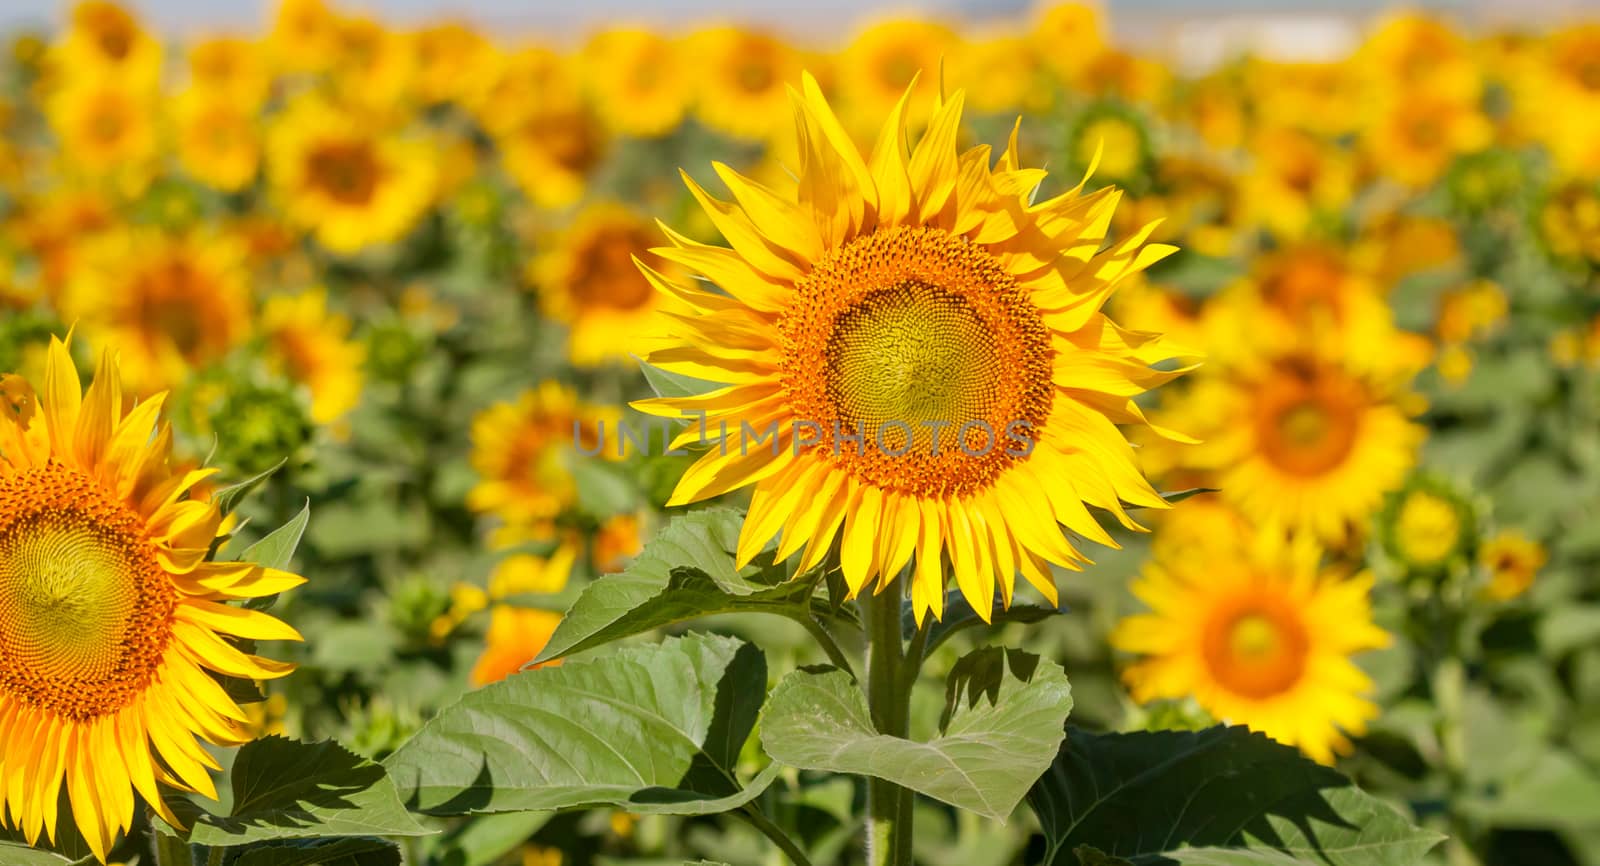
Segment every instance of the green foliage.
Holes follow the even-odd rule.
[[[385,762],[411,809],[430,814],[564,809],[606,804],[640,813],[695,814],[726,811],[758,795],[777,773],[772,767],[742,787],[735,775],[739,754],[760,710],[766,678],[765,659],[753,646],[723,636],[691,635],[654,645],[625,647],[606,657],[529,671],[468,695],[439,714]]]
[[[785,579],[782,569],[752,566],[736,571],[732,559],[743,516],[727,508],[711,508],[674,518],[647,544],[641,554],[621,573],[604,576],[586,587],[537,658],[542,663],[667,625],[711,614],[745,612],[775,613],[793,618],[809,616],[809,600],[815,588],[814,578]]]
[[[1106,861],[1084,860],[1080,848],[1096,849],[1095,857],[1119,857],[1139,866],[1177,863],[1186,866],[1290,866],[1294,864],[1338,866],[1404,866],[1418,862],[1442,837],[1414,826],[1391,807],[1354,787],[1346,777],[1303,758],[1297,751],[1239,727],[1218,727],[1196,732],[1179,731],[1097,734],[1071,729],[1054,763],[1027,795],[1048,842],[1046,863],[1056,866]]]
[[[945,710],[938,736],[924,743],[877,733],[865,696],[849,675],[839,670],[810,669],[793,672],[775,688],[762,718],[762,744],[776,760],[804,769],[870,775],[993,819],[1004,821],[1055,755],[1071,705],[1070,686],[1058,664],[1021,651],[986,647],[964,658],[949,675]]]

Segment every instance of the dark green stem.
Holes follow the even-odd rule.
[[[903,680],[902,671],[907,661],[903,650],[901,598],[903,582],[896,580],[884,594],[874,596],[869,588],[858,597],[867,644],[867,667],[865,687],[873,724],[880,734],[903,738],[908,737],[910,693]],[[891,782],[871,777],[868,791],[867,866],[909,866],[912,861],[912,793]]]
[[[187,842],[162,832],[158,829],[152,828],[150,832],[154,849],[156,866],[194,866],[192,851]]]
[[[753,804],[746,804],[738,814],[766,836],[784,853],[795,866],[813,866],[805,853],[791,837],[767,817],[764,812]]]

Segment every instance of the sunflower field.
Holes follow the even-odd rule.
[[[1318,60],[1238,54],[1201,68],[1124,47],[1094,8],[1066,3],[982,23],[905,18],[834,22],[832,43],[746,25],[598,28],[575,40],[508,35],[459,21],[403,25],[315,0],[280,0],[261,30],[178,38],[112,1],[82,0],[51,31],[7,33],[0,84],[0,866],[778,866],[1600,866],[1600,199],[1600,22],[1507,31],[1411,12],[1373,17],[1349,52]]]

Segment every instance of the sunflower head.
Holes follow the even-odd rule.
[[[1085,109],[1078,117],[1067,139],[1067,156],[1070,164],[1084,171],[1094,165],[1096,175],[1108,182],[1125,188],[1146,182],[1153,160],[1153,151],[1150,133],[1146,122],[1133,110],[1117,102],[1100,102]]]
[[[1051,564],[1075,568],[1082,558],[1062,529],[1114,544],[1085,506],[1107,509],[1127,528],[1137,527],[1126,506],[1166,507],[1133,464],[1133,452],[1116,425],[1148,423],[1131,397],[1177,376],[1183,368],[1152,366],[1184,353],[1152,334],[1123,331],[1100,310],[1120,281],[1174,250],[1146,242],[1153,224],[1105,242],[1120,192],[1109,188],[1087,195],[1082,185],[1034,202],[1044,172],[1020,167],[1014,135],[997,160],[988,146],[957,150],[964,94],[935,98],[926,133],[909,148],[905,120],[912,87],[892,106],[873,150],[860,152],[809,74],[792,98],[802,169],[794,190],[771,189],[717,163],[714,168],[734,199],[718,200],[686,175],[687,185],[731,246],[706,246],[666,228],[671,243],[656,254],[707,279],[716,291],[685,285],[649,267],[641,268],[657,288],[691,307],[694,314],[671,316],[674,345],[649,354],[647,361],[669,371],[721,384],[708,394],[637,403],[642,410],[673,417],[703,413],[709,427],[733,432],[683,474],[671,504],[684,504],[752,484],[755,491],[737,548],[745,562],[778,534],[780,559],[804,549],[801,569],[813,568],[836,543],[852,595],[876,578],[879,591],[915,561],[910,593],[918,616],[941,614],[949,575],[981,615],[1010,600],[1017,572],[1054,601]]]
[[[1386,646],[1389,636],[1372,623],[1369,595],[1374,580],[1369,572],[1351,576],[1319,565],[1320,550],[1305,536],[1291,542],[1278,530],[1266,529],[1236,545],[1190,546],[1182,556],[1157,557],[1133,585],[1134,593],[1151,611],[1123,619],[1111,636],[1112,646],[1140,657],[1124,671],[1124,679],[1138,702],[1192,697],[1215,718],[1256,729],[1326,764],[1350,746],[1345,734],[1359,734],[1378,709],[1363,696],[1373,683],[1350,659],[1355,652]]]
[[[1464,568],[1473,561],[1479,541],[1479,509],[1470,497],[1455,484],[1440,476],[1428,473],[1416,473],[1404,486],[1390,494],[1383,509],[1377,516],[1377,539],[1385,555],[1405,578],[1432,581]]]
[[[1503,530],[1490,538],[1479,548],[1479,561],[1487,576],[1487,583],[1482,591],[1493,601],[1505,602],[1520,596],[1531,587],[1538,572],[1548,562],[1548,553],[1543,545],[1520,530]]]
[[[13,376],[0,379],[6,398],[0,423],[0,740],[7,744],[0,770],[0,818],[35,842],[43,832],[55,837],[57,799],[64,786],[73,818],[96,857],[103,862],[118,833],[131,827],[137,794],[170,823],[178,822],[161,797],[163,784],[215,798],[209,771],[220,767],[198,741],[227,747],[249,739],[248,718],[213,675],[258,679],[284,676],[293,667],[246,654],[231,639],[300,639],[295,630],[264,613],[228,604],[231,600],[272,595],[304,582],[299,576],[245,562],[207,562],[208,552],[223,523],[223,514],[197,487],[213,470],[177,472],[170,458],[171,432],[157,423],[164,394],[136,404],[123,398],[119,370],[108,354],[85,393],[65,344],[53,340],[40,391]]]

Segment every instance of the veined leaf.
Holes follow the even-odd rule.
[[[939,736],[926,743],[876,733],[863,689],[846,673],[832,669],[804,669],[788,675],[773,692],[761,722],[763,747],[777,760],[799,768],[866,775],[888,780],[939,800],[1003,822],[1055,756],[1072,703],[1069,682],[1059,665],[1028,653],[991,647],[976,651],[959,661],[948,680],[947,705]]]
[[[288,568],[306,529],[309,519],[309,501],[299,512],[283,525],[247,548],[238,557],[239,561],[253,562],[264,567],[283,570]]]
[[[234,511],[243,500],[286,464],[287,457],[269,468],[253,476],[218,490],[211,498],[222,514],[226,515]]]
[[[630,646],[604,657],[527,671],[467,695],[434,718],[385,762],[411,809],[432,814],[551,810],[611,804],[638,813],[697,814],[726,811],[754,798],[776,777],[775,765],[742,786],[732,771],[758,715],[764,695],[766,664],[758,649],[735,639],[711,635],[690,635],[650,645]]]
[[[740,572],[732,564],[743,515],[728,508],[710,508],[677,517],[658,533],[624,571],[599,578],[584,589],[536,660],[544,662],[656,628],[710,614],[754,611],[807,616],[814,585],[812,579],[784,580],[780,569],[762,570],[753,565]]]
[[[1027,795],[1047,838],[1049,866],[1068,866],[1080,861],[1074,850],[1086,846],[1141,866],[1164,864],[1191,866],[1288,866],[1293,863],[1332,866],[1404,866],[1418,862],[1442,837],[1413,825],[1395,810],[1356,788],[1341,774],[1303,758],[1297,751],[1244,728],[1219,726],[1196,732],[1179,731],[1097,734],[1071,730],[1054,764]]]
[[[21,843],[0,841],[0,862],[10,866],[76,866],[80,863],[89,863],[94,862],[92,857],[79,861],[49,850],[31,847]]]
[[[395,844],[380,838],[366,837],[337,838],[283,841],[254,845],[242,850],[229,862],[230,866],[401,866],[402,861],[399,849]]]
[[[231,772],[233,804],[230,816],[199,815],[189,834],[189,842],[214,847],[237,846],[255,842],[323,837],[388,836],[421,836],[434,832],[418,824],[405,810],[384,768],[330,741],[311,744],[274,736],[250,742],[240,749]]]

